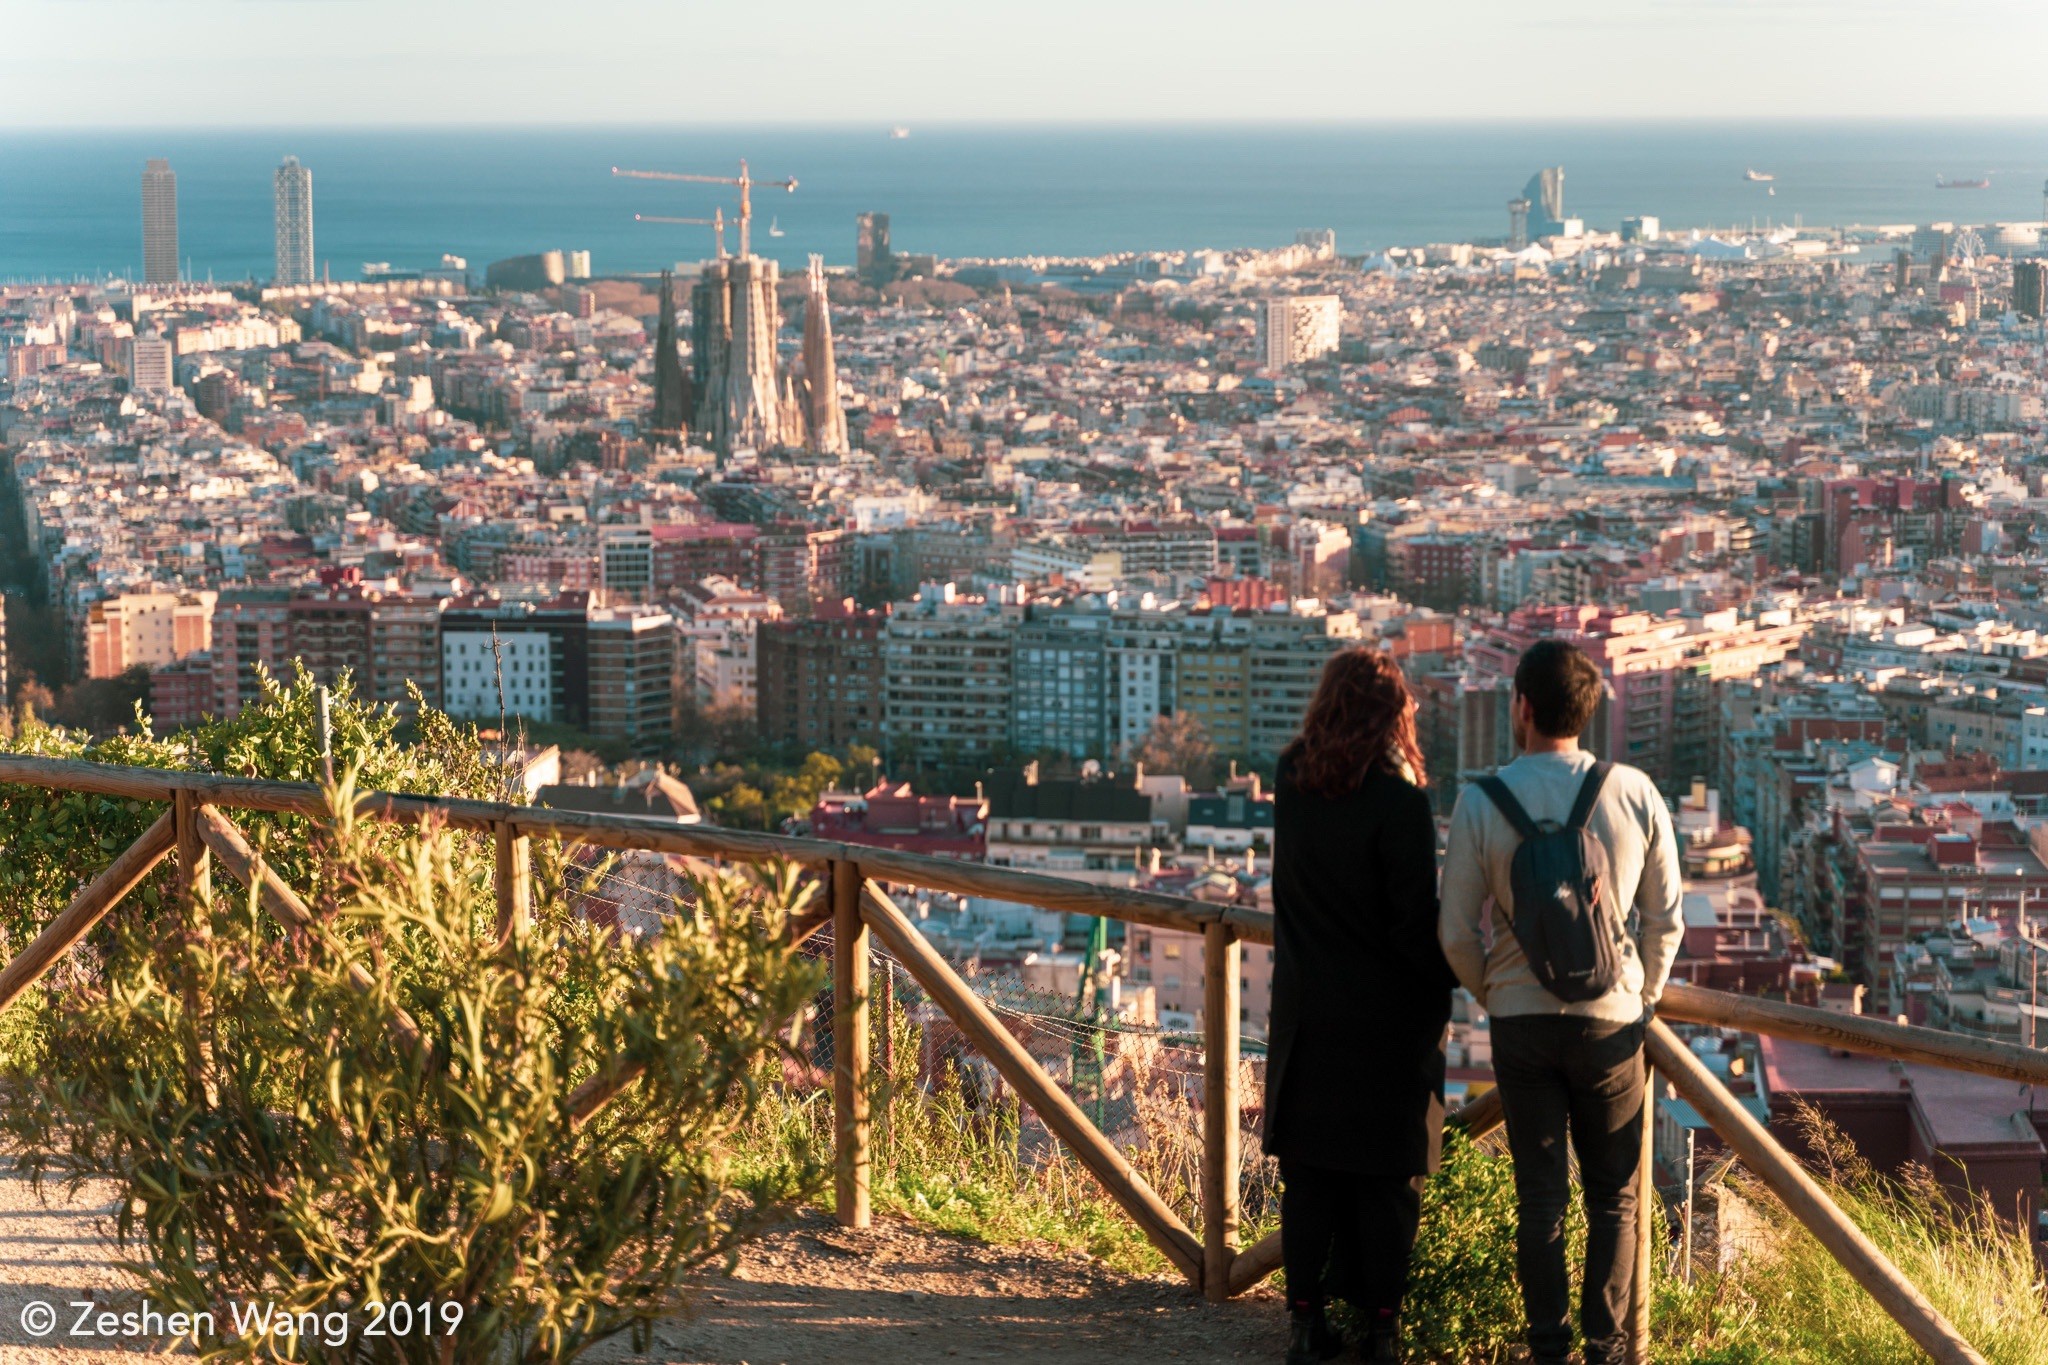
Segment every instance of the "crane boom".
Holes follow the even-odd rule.
[[[611,168],[614,177],[694,183],[723,184],[737,187],[741,193],[738,216],[739,250],[741,256],[750,255],[751,189],[757,184],[767,188],[779,188],[793,193],[799,185],[794,177],[769,181],[757,181],[750,174],[747,163],[743,158],[737,178],[688,173],[626,169],[615,165]]]
[[[724,231],[725,223],[722,207],[718,207],[711,218],[686,217],[634,214],[635,222],[709,226],[713,226],[718,260],[726,259]]]

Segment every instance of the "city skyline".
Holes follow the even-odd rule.
[[[1021,27],[983,10],[912,11],[908,6],[842,7],[792,0],[768,29],[746,14],[659,6],[643,0],[599,0],[578,14],[592,42],[566,45],[540,6],[452,0],[428,8],[383,0],[259,5],[240,0],[100,0],[92,6],[25,0],[5,23],[0,55],[0,126],[161,126],[163,104],[149,77],[172,62],[181,73],[181,120],[195,126],[246,125],[248,108],[287,110],[298,126],[493,124],[496,112],[452,113],[441,81],[451,52],[522,83],[521,123],[579,124],[674,122],[887,123],[1455,119],[1672,119],[1738,113],[1768,118],[2035,116],[2030,52],[2048,33],[2048,13],[2024,0],[1975,0],[1938,6],[1841,0],[1570,0],[1539,10],[1502,0],[1468,4],[1454,27],[1424,9],[1366,9],[1325,0],[1287,0],[1265,8],[1255,29],[1221,6],[1175,6],[1144,0],[1108,7],[1049,0]],[[695,78],[687,91],[619,77],[619,53],[602,39],[627,32],[641,60],[688,59]],[[64,67],[37,54],[90,47],[103,82],[89,118],[78,117]],[[335,42],[337,19],[354,31],[389,29],[413,40],[363,52]],[[917,83],[834,80],[848,69],[889,69],[915,52]],[[1928,53],[1951,50],[1969,62],[1969,82],[1929,78]],[[328,54],[302,63],[274,61],[279,51]],[[1814,42],[1826,42],[1828,62],[1810,60]]]

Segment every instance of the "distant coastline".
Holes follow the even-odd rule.
[[[833,266],[852,263],[856,212],[889,212],[897,249],[950,258],[1277,246],[1304,228],[1333,228],[1344,254],[1436,242],[1501,238],[1506,202],[1538,165],[1564,164],[1568,210],[1595,229],[1613,229],[1625,215],[1655,214],[1667,228],[2042,220],[2048,144],[2042,122],[1728,123],[1101,125],[917,125],[915,138],[891,138],[889,126],[296,129],[256,134],[200,130],[14,131],[0,141],[0,280],[93,278],[135,269],[139,252],[138,176],[145,156],[167,156],[179,173],[181,249],[195,278],[268,277],[273,253],[269,172],[284,154],[298,155],[314,172],[316,256],[339,279],[356,279],[365,260],[424,267],[450,251],[477,263],[546,248],[588,249],[598,274],[647,271],[711,254],[708,230],[633,223],[634,212],[694,217],[733,203],[714,187],[611,182],[607,167],[623,162],[729,174],[744,155],[759,176],[798,176],[801,190],[773,204],[784,236],[755,242],[791,267],[818,252]],[[1962,195],[1937,190],[1937,178],[1971,166],[1997,167],[1991,188]],[[1748,167],[1768,168],[1772,184],[1746,180]]]

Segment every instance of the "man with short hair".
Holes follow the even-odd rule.
[[[1637,1238],[1637,1195],[1645,1100],[1644,1033],[1682,938],[1682,875],[1668,808],[1650,777],[1632,766],[1598,764],[1579,742],[1604,697],[1604,681],[1590,657],[1571,643],[1550,638],[1532,645],[1517,663],[1512,700],[1513,735],[1521,755],[1497,774],[1505,795],[1471,785],[1461,792],[1452,817],[1441,890],[1440,938],[1446,956],[1462,983],[1491,1016],[1493,1061],[1504,1110],[1518,1196],[1518,1268],[1529,1325],[1528,1343],[1538,1365],[1566,1362],[1573,1336],[1564,1231],[1569,1185],[1566,1139],[1577,1156],[1588,1226],[1580,1320],[1588,1365],[1620,1365],[1628,1351],[1627,1322]],[[1571,1000],[1552,992],[1561,980],[1542,963],[1533,966],[1514,929],[1511,865],[1527,834],[1568,830],[1575,815],[1605,861],[1582,881],[1599,923],[1615,925],[1615,942],[1596,982],[1612,981],[1602,994]]]

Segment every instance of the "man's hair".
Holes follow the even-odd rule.
[[[1577,738],[1591,721],[1604,694],[1604,683],[1598,668],[1580,647],[1561,639],[1543,639],[1532,645],[1520,656],[1514,676],[1514,691],[1529,702],[1535,729],[1548,738]]]

